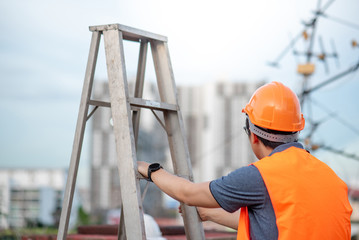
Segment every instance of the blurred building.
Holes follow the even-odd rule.
[[[13,228],[22,227],[35,226],[40,225],[51,226],[55,225],[57,220],[56,215],[56,211],[61,210],[62,200],[62,195],[66,179],[66,171],[62,169],[0,169],[0,207],[1,211],[0,216],[0,227],[2,228],[15,227]]]
[[[113,131],[111,116],[111,109],[103,107],[97,110],[91,119],[92,129],[90,138],[91,140],[91,176],[90,199],[91,211],[93,215],[98,216],[104,222],[109,211],[113,211],[121,207],[121,199],[118,166],[116,155],[115,139]],[[151,111],[142,108],[141,113],[140,128],[137,149],[137,159],[150,162],[164,162],[166,158],[166,152],[167,148],[166,143],[163,139],[167,138],[164,132]],[[158,188],[151,184],[150,189],[147,193],[146,201],[144,203],[144,208],[145,212],[152,215],[156,215],[163,210],[162,197]],[[93,90],[93,99],[109,102],[109,90],[107,81],[96,81]],[[151,100],[158,100],[156,85],[150,82],[145,82],[143,98]],[[134,83],[129,81],[130,96],[133,96]],[[141,180],[141,187],[144,183]]]
[[[215,82],[197,86],[185,87],[177,86],[178,90],[179,103],[184,121],[194,175],[196,181],[210,180],[224,175],[241,166],[247,165],[254,161],[255,157],[251,151],[248,139],[243,130],[245,116],[241,111],[253,93],[264,82],[248,83],[222,82]],[[121,199],[118,166],[116,159],[116,149],[111,117],[111,109],[103,107],[98,109],[92,117],[91,144],[91,178],[90,197],[92,214],[100,216],[105,220],[109,211],[121,208]],[[165,168],[171,170],[170,157],[168,146],[167,135],[151,112],[142,108],[141,113],[140,127],[136,159],[149,162],[159,162],[165,164]],[[150,184],[150,189],[144,202],[144,209],[146,213],[155,216],[161,215],[166,207],[165,201],[173,205],[169,198],[164,198],[154,184]],[[109,91],[107,82],[96,81],[94,86],[92,100],[109,101]],[[156,83],[145,82],[143,99],[159,100]],[[130,97],[133,91],[133,82],[129,82]]]
[[[184,122],[195,181],[209,181],[227,174],[235,169],[249,164],[256,159],[249,144],[248,138],[243,129],[245,122],[245,116],[242,112],[242,108],[246,105],[254,91],[265,82],[245,82],[216,81],[197,86],[178,86],[178,96]]]
[[[116,208],[121,203],[118,173],[116,159],[116,151],[114,141],[115,141],[111,122],[111,112],[109,108],[99,108],[93,116],[92,118],[91,137],[90,135],[91,143],[91,170],[90,201],[91,211],[94,213],[98,213],[105,209]],[[99,100],[108,101],[109,91],[107,83],[95,82],[93,93],[93,98]]]

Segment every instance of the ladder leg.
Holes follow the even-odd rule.
[[[187,142],[184,129],[182,117],[180,111],[174,112],[166,111],[164,113],[165,123],[167,131],[170,149],[175,173],[180,176],[193,181],[193,177],[190,160]],[[159,41],[153,40],[152,39],[151,44],[152,53],[157,79],[161,101],[173,104],[178,104],[176,87],[172,70],[167,43]],[[182,204],[183,215],[187,239],[197,240],[198,239],[205,239],[204,234],[203,227],[195,207],[192,207]]]
[[[57,238],[59,240],[65,240],[67,235],[68,227],[72,205],[72,202],[75,188],[79,162],[80,158],[83,140],[89,106],[88,103],[91,94],[95,69],[98,53],[99,44],[101,36],[99,32],[93,32],[92,37],[88,61],[86,71],[82,93],[77,123],[76,127],[76,131],[74,139],[72,152],[70,166],[68,172],[67,182],[64,197],[61,214],[60,221]]]
[[[143,94],[144,76],[145,76],[146,62],[147,55],[148,41],[142,40],[140,46],[140,51],[139,56],[137,73],[136,82],[134,93],[134,97],[138,98],[142,98]],[[140,109],[136,110],[138,111],[133,111],[132,115],[132,119],[134,135],[136,148],[137,148],[137,144],[139,128],[140,116]],[[121,215],[119,229],[119,240],[125,240],[126,238],[124,220],[124,216],[122,204],[121,205]]]
[[[127,86],[126,72],[125,68],[122,33],[117,30],[108,30],[103,33],[104,37],[106,57],[110,94],[111,107],[116,145],[118,167],[120,178],[120,185],[123,207],[124,219],[126,235],[127,239],[132,240],[146,239],[145,234],[142,205],[140,194],[139,180],[136,177],[137,165],[134,136],[131,118],[131,109],[128,101],[129,97]]]
[[[123,205],[121,202],[121,211],[120,222],[118,228],[118,240],[126,240],[126,234],[124,220],[124,214]]]
[[[145,74],[146,64],[147,53],[148,43],[147,41],[143,40],[140,45],[140,52],[139,56],[137,74],[134,95],[135,98],[142,98],[143,95],[144,81]],[[137,147],[138,132],[139,128],[140,114],[140,110],[133,112],[133,118],[132,116],[135,139],[136,145]]]

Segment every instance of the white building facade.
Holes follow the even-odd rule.
[[[13,227],[26,227],[32,224],[41,224],[47,226],[56,224],[56,211],[61,210],[63,190],[65,185],[66,177],[66,171],[63,169],[0,169],[0,207],[1,211],[0,218],[0,227],[4,228]]]

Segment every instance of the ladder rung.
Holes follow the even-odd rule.
[[[178,106],[173,104],[170,104],[162,102],[157,102],[155,101],[138,98],[136,98],[130,97],[129,100],[131,107],[139,107],[151,109],[155,110],[166,111],[178,111]],[[111,107],[111,104],[108,102],[101,101],[95,100],[89,100],[89,104],[91,105],[105,107]]]
[[[120,30],[123,34],[123,38],[126,40],[135,41],[139,42],[141,38],[142,39],[150,39],[157,40],[165,42],[167,42],[167,37],[157,34],[149,32],[134,28],[119,24],[109,24],[107,25],[91,26],[90,25],[89,30],[93,32],[96,31],[117,30]]]
[[[89,100],[89,104],[94,106],[107,107],[111,107],[111,104],[108,102],[101,101],[95,100]]]
[[[135,106],[139,107],[152,109],[157,110],[164,111],[168,110],[169,111],[178,111],[178,106],[173,104],[170,104],[162,102],[157,102],[155,101],[138,98],[130,98],[130,102],[131,106]]]

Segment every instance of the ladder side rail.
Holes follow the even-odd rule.
[[[99,46],[101,35],[99,32],[93,32],[92,37],[89,54],[86,71],[82,92],[81,101],[79,109],[78,117],[74,139],[71,160],[68,172],[67,181],[64,196],[58,232],[57,237],[58,240],[65,240],[67,235],[68,227],[71,211],[73,198],[76,182],[77,175],[81,152],[83,140],[86,124],[89,105],[88,103],[91,96],[91,94],[97,59]]]
[[[183,122],[180,110],[175,112],[169,111],[164,112],[165,123],[167,130],[168,138],[171,154],[175,174],[186,178],[193,182],[193,177],[190,160],[187,142],[184,132]],[[177,94],[172,68],[169,55],[168,47],[166,42],[155,41],[150,41],[155,69],[161,101],[172,104],[178,105]],[[202,224],[195,207],[191,207],[181,203],[187,239],[197,240],[198,239],[205,239],[203,228]]]
[[[148,45],[148,41],[143,40],[140,44],[140,50],[138,62],[138,67],[137,71],[135,87],[134,92],[134,98],[142,98],[143,94],[144,82],[146,66],[147,53]],[[137,147],[138,134],[139,130],[140,114],[140,109],[137,111],[133,111],[132,120],[134,129],[135,143]]]
[[[120,187],[124,212],[125,228],[127,239],[132,240],[146,239],[145,232],[142,205],[140,194],[139,180],[136,177],[137,162],[132,122],[130,118],[131,114],[131,108],[128,100],[129,98],[127,84],[125,63],[124,59],[123,40],[122,33],[117,30],[108,30],[103,32],[104,38],[108,77],[111,103],[111,107],[116,145],[118,167],[120,178]]]
[[[144,79],[146,66],[147,52],[148,45],[148,41],[141,41],[140,45],[140,49],[138,62],[138,66],[135,86],[134,93],[134,97],[137,98],[142,98],[143,94]],[[135,142],[136,149],[137,149],[137,145],[139,129],[140,117],[141,113],[141,109],[136,110],[132,110],[132,119]],[[121,202],[121,214],[119,226],[119,231],[118,240],[126,240],[125,226],[124,221],[124,215],[123,206]]]

